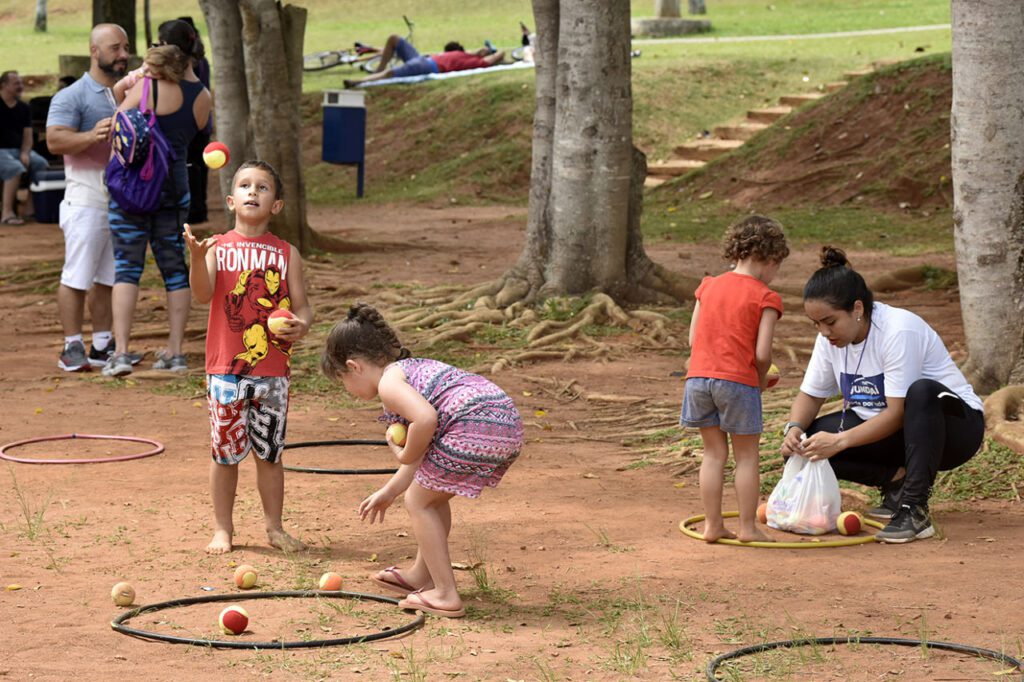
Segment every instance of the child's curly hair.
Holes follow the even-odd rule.
[[[781,224],[773,219],[759,215],[752,215],[736,223],[727,229],[722,242],[724,259],[734,262],[751,258],[769,262],[780,262],[786,258],[790,252]]]
[[[323,374],[331,379],[336,379],[347,371],[346,361],[354,357],[362,357],[383,365],[401,359],[411,357],[410,351],[401,344],[395,331],[374,307],[360,302],[350,307],[346,319],[336,324],[329,334],[320,364]]]

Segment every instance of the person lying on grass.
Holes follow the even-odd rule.
[[[346,88],[356,87],[362,83],[391,78],[407,77],[490,67],[503,61],[505,54],[502,50],[493,51],[487,47],[468,53],[460,43],[452,41],[445,45],[443,52],[431,55],[421,55],[408,41],[397,35],[390,35],[382,51],[381,61],[376,72],[364,78],[343,80]],[[387,66],[396,55],[402,61],[402,65],[391,68]]]
[[[445,617],[465,616],[451,564],[448,543],[452,520],[450,501],[455,495],[477,499],[484,487],[495,487],[520,452],[523,441],[523,422],[511,398],[488,379],[431,359],[413,358],[375,307],[358,302],[330,333],[320,364],[326,377],[342,382],[349,394],[365,400],[380,398],[384,409],[383,422],[408,424],[405,442],[396,442],[389,427],[387,443],[402,466],[383,487],[362,501],[357,511],[363,520],[383,522],[385,511],[403,491],[418,549],[414,563],[406,569],[391,567],[378,572],[372,580],[389,591],[406,596],[398,605]]]

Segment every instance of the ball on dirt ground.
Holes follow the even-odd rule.
[[[224,634],[237,635],[242,634],[248,626],[249,616],[245,609],[237,605],[233,605],[226,608],[220,613],[219,620],[219,625],[221,630]]]
[[[762,502],[757,508],[756,512],[757,520],[762,524],[767,524],[767,502]]]
[[[781,374],[779,368],[773,363],[766,374],[767,380],[766,388],[771,388],[777,385],[781,378]]]
[[[407,428],[402,423],[393,423],[387,429],[386,434],[396,446],[404,446],[407,438]]]
[[[204,149],[202,154],[204,162],[209,168],[215,170],[224,166],[229,161],[229,151],[227,146],[220,142],[213,141],[209,143]]]
[[[269,316],[267,322],[268,329],[274,334],[278,334],[284,329],[286,321],[297,319],[295,315],[289,310],[280,308],[273,311]]]
[[[242,564],[237,567],[234,573],[234,581],[237,586],[242,589],[250,589],[256,586],[258,579],[258,573],[253,566],[246,564]]]
[[[854,511],[848,511],[840,514],[837,519],[836,523],[838,532],[843,535],[855,535],[860,532],[863,524],[860,514]]]
[[[326,572],[320,577],[319,584],[319,589],[327,591],[341,591],[343,584],[343,578],[340,573],[332,572]]]
[[[136,595],[134,588],[128,582],[119,582],[112,587],[111,596],[115,604],[123,607],[132,605],[135,599]]]

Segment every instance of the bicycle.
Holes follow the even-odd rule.
[[[303,71],[312,72],[324,70],[340,65],[353,66],[368,72],[376,71],[381,59],[380,48],[373,47],[357,41],[352,49],[330,50],[311,53],[303,56]],[[408,30],[405,40],[412,44],[414,25],[404,14],[403,18]]]

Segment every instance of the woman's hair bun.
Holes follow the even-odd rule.
[[[849,263],[844,251],[830,245],[826,245],[821,248],[820,260],[823,267],[838,267],[847,266]]]

